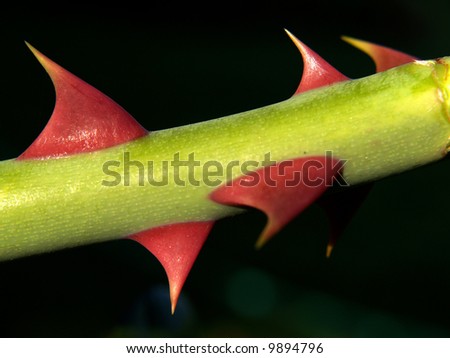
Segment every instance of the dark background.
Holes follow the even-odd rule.
[[[0,263],[0,336],[27,337],[134,337],[138,336],[249,337],[279,336],[370,337],[448,337],[450,333],[450,243],[447,226],[450,170],[448,159],[438,163],[380,181],[375,187],[328,260],[324,256],[327,237],[326,218],[320,209],[313,206],[291,223],[261,251],[255,251],[253,245],[265,222],[265,216],[256,211],[217,222],[188,279],[175,316],[170,315],[165,273],[151,254],[134,242],[122,240]],[[87,5],[64,9],[24,6],[1,10],[0,160],[18,156],[42,130],[53,109],[54,94],[50,80],[23,43],[25,39],[51,58],[107,94],[123,106],[150,131],[205,120],[267,105],[290,97],[296,88],[301,74],[301,59],[282,29],[287,28],[351,78],[370,74],[374,70],[369,58],[339,40],[339,36],[344,34],[391,46],[425,59],[450,54],[448,19],[450,3],[443,1],[382,0],[375,2],[296,2],[295,6],[281,1],[276,5],[259,2],[253,6],[235,6],[222,1],[210,6],[190,4],[181,8],[174,3],[147,9],[129,5],[128,9]]]

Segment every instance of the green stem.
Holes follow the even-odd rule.
[[[450,125],[448,114],[448,87],[447,70],[450,58],[437,61],[422,61],[395,68],[366,78],[339,83],[307,92],[280,103],[231,116],[192,125],[154,132],[143,138],[104,150],[56,159],[15,161],[9,160],[0,163],[0,260],[90,243],[119,238],[153,227],[178,222],[212,220],[236,213],[238,209],[215,204],[207,196],[219,185],[242,174],[242,164],[246,163],[248,171],[264,165],[269,152],[271,160],[278,161],[304,156],[329,155],[345,160],[344,178],[351,184],[374,180],[432,162],[445,156],[449,145]],[[157,181],[167,179],[167,185],[153,185],[148,182],[148,162],[153,164],[152,178]],[[124,169],[129,166],[129,185],[124,185]],[[188,163],[176,162],[177,156]],[[168,172],[164,174],[164,161]],[[187,185],[179,185],[183,179]]]

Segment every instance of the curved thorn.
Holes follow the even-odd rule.
[[[311,156],[309,157],[301,157],[278,162],[276,164],[260,168],[248,174],[243,175],[216,189],[210,194],[210,198],[215,202],[225,205],[253,207],[262,211],[267,215],[268,221],[256,244],[256,248],[260,248],[296,216],[318,199],[332,183],[336,175],[342,168],[344,163],[331,157],[323,156]]]
[[[348,78],[332,66],[320,56],[295,37],[292,33],[285,29],[286,32],[301,53],[304,63],[304,67],[301,81],[294,95],[316,88],[347,80]]]
[[[39,159],[64,156],[84,152],[90,152],[120,144],[143,136],[148,133],[136,120],[114,101],[104,94],[54,62],[26,42],[26,44],[50,76],[55,88],[56,96],[55,106],[51,117],[43,131],[27,150],[19,156],[18,160],[31,159]]]
[[[194,222],[178,223],[154,228],[128,236],[131,239],[138,242],[146,248],[159,260],[163,267],[168,278],[172,314],[174,313],[182,288],[199,253],[213,225],[212,221],[205,222]]]
[[[376,72],[380,72],[408,63],[415,61],[417,58],[410,55],[394,49],[369,42],[361,40],[346,36],[341,36],[344,41],[361,50],[367,54],[372,58],[376,65]]]

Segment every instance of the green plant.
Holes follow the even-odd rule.
[[[448,151],[450,132],[448,108],[448,58],[429,61],[416,61],[409,55],[354,39],[346,39],[370,53],[376,61],[378,74],[356,80],[346,78],[293,36],[289,34],[302,53],[305,65],[303,78],[294,96],[280,103],[212,121],[148,133],[127,113],[109,98],[65,70],[34,49],[31,49],[53,79],[57,93],[55,110],[47,126],[35,142],[18,159],[0,162],[0,206],[2,218],[0,246],[0,258],[7,259],[95,242],[130,237],[147,247],[163,264],[169,279],[173,311],[185,280],[215,220],[242,212],[241,206],[250,206],[264,211],[270,220],[256,245],[261,246],[291,219],[320,197],[333,183],[351,187],[344,192],[324,198],[322,202],[330,216],[333,227],[328,253],[367,191],[371,182],[443,158]],[[342,200],[354,202],[345,212],[339,204]]]

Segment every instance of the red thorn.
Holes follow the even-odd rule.
[[[53,113],[46,127],[33,143],[18,159],[25,159],[59,157],[84,152],[90,152],[120,144],[137,138],[146,135],[147,131],[130,115],[120,106],[104,94],[64,69],[27,43],[27,45],[49,74],[55,87],[56,95],[56,101]]]
[[[135,234],[131,235],[130,238],[138,242],[148,249],[160,262],[164,268],[168,278],[169,284],[172,314],[174,313],[182,288],[193,265],[212,227],[213,221],[207,222],[195,222],[179,223],[155,228]]]
[[[339,82],[348,80],[348,77],[347,77],[337,70],[316,53],[300,41],[295,36],[285,29],[286,32],[301,53],[304,63],[304,67],[301,81],[294,95],[313,89]]]
[[[216,189],[209,197],[214,201],[224,205],[249,206],[264,211],[268,217],[268,222],[257,242],[256,247],[260,247],[297,215],[314,202],[332,183],[335,176],[342,167],[342,163],[330,157],[319,156],[304,157],[283,161],[271,166],[261,168],[249,174],[240,177]]]
[[[376,65],[376,72],[381,72],[407,63],[414,62],[417,58],[405,53],[386,47],[369,42],[345,36],[341,38],[348,43],[361,50],[370,56],[374,61]]]

